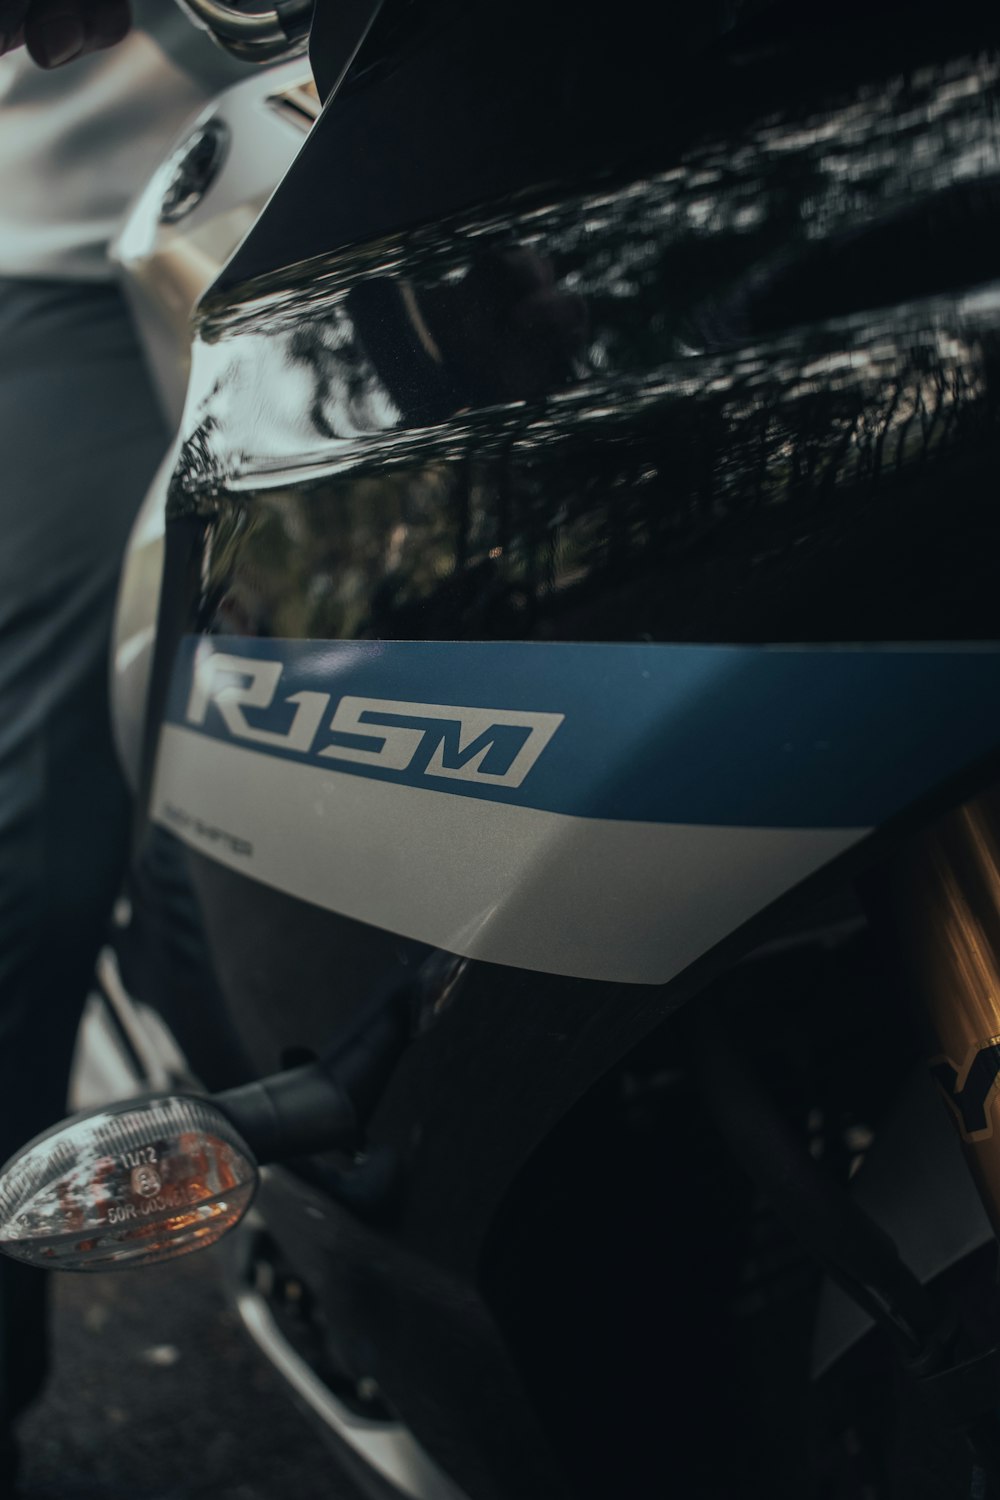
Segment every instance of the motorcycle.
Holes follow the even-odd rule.
[[[39,1266],[79,1270],[142,1265],[222,1241],[246,1327],[331,1435],[337,1481],[362,1495],[514,1500],[607,1495],[938,1497],[1000,1494],[1000,1319],[995,1278],[1000,1172],[994,1125],[1000,1070],[1000,713],[994,587],[1000,310],[991,234],[1000,204],[997,19],[974,8],[847,4],[808,16],[775,2],[586,18],[562,3],[466,8],[445,0],[319,0],[250,16],[208,0],[187,3],[234,48],[269,65],[200,120],[145,193],[118,244],[179,435],[138,524],[123,577],[114,665],[117,737],[137,791],[132,902],[103,968],[107,1023],[148,1093],[78,1115],[27,1146],[0,1174],[0,1249]],[[189,377],[180,411],[177,318],[197,298]],[[295,52],[309,23],[314,94]]]

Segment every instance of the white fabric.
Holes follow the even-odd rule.
[[[48,73],[37,68],[22,50],[0,60],[0,276],[79,280],[108,280],[107,246],[126,209],[183,125],[210,97],[246,72],[189,23],[171,0],[134,0],[135,29],[120,46]]]

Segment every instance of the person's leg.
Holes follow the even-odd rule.
[[[108,643],[118,569],[130,524],[168,439],[122,301],[114,288],[0,281],[0,1161],[63,1114],[75,1031],[124,861],[128,810],[111,742],[108,715]],[[45,1372],[44,1275],[0,1257],[0,1432],[37,1393]]]

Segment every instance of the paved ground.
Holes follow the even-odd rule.
[[[212,1251],[141,1271],[55,1277],[54,1373],[44,1400],[22,1422],[24,1500],[286,1500],[336,1500],[337,1485],[330,1475],[328,1454],[315,1430],[299,1412],[225,1304]]]

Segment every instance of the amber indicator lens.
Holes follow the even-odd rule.
[[[252,1200],[257,1181],[257,1167],[252,1152],[222,1112],[198,1098],[161,1096],[117,1105],[74,1118],[30,1142],[0,1170],[0,1251],[20,1260],[54,1270],[103,1270],[154,1263],[211,1245],[239,1222]]]

